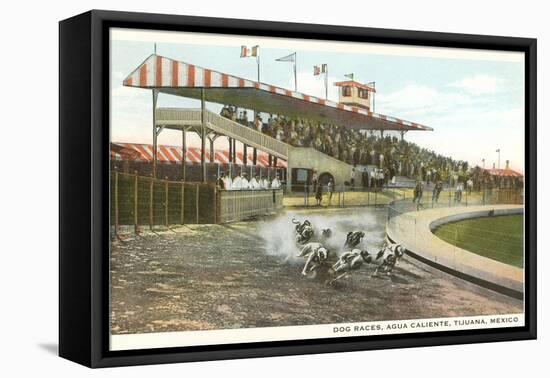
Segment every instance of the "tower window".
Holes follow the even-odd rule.
[[[349,86],[343,86],[342,89],[342,96],[345,97],[350,97],[351,95],[351,87]]]

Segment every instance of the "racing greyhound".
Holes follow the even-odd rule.
[[[312,271],[325,261],[328,257],[328,250],[320,243],[314,242],[310,242],[303,247],[297,257],[307,257],[306,262],[302,271],[302,275],[306,276],[310,272]]]
[[[386,242],[382,249],[378,252],[375,260],[380,263],[375,270],[373,275],[377,275],[378,271],[382,271],[389,275],[390,275],[393,269],[397,264],[404,254],[404,248],[399,244]]]
[[[365,233],[361,231],[352,231],[348,232],[344,246],[345,248],[347,247],[351,249],[355,248],[361,241],[361,240],[365,235]]]
[[[309,220],[305,220],[304,222],[300,222],[294,218],[293,217],[292,222],[296,225],[295,228],[297,235],[295,236],[295,240],[298,244],[302,244],[306,243],[313,237],[314,233],[314,231]]]
[[[337,281],[349,275],[354,271],[359,269],[364,263],[371,263],[374,261],[375,257],[366,250],[354,249],[343,253],[338,260],[333,266],[332,268],[336,277],[331,280],[328,284],[332,284]]]

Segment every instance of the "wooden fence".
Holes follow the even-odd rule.
[[[159,226],[168,227],[172,225],[195,224],[213,224],[244,220],[256,216],[266,215],[275,212],[282,207],[282,189],[232,191],[218,190],[214,184],[165,180],[133,174],[124,173],[114,170],[111,174],[110,197],[111,212],[110,219],[116,235],[119,231],[121,226],[131,227],[137,233],[144,228],[153,229]]]

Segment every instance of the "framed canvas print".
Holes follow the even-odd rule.
[[[97,367],[527,339],[536,338],[536,39],[517,38],[102,11],[92,11],[60,22],[60,356],[88,366]]]

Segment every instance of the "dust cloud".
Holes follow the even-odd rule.
[[[371,252],[379,251],[385,237],[385,225],[382,219],[376,216],[372,211],[362,209],[360,210],[352,210],[308,213],[295,211],[288,211],[274,219],[262,222],[258,229],[264,243],[264,249],[268,255],[280,256],[290,263],[296,263],[304,261],[296,256],[301,248],[295,241],[295,226],[292,222],[293,218],[301,222],[307,219],[311,222],[314,232],[314,236],[311,241],[321,242],[332,254],[339,255],[344,252],[344,245],[348,231],[365,231],[365,236],[357,248],[366,249]],[[327,228],[332,231],[331,237],[327,239],[322,236],[322,230]]]

